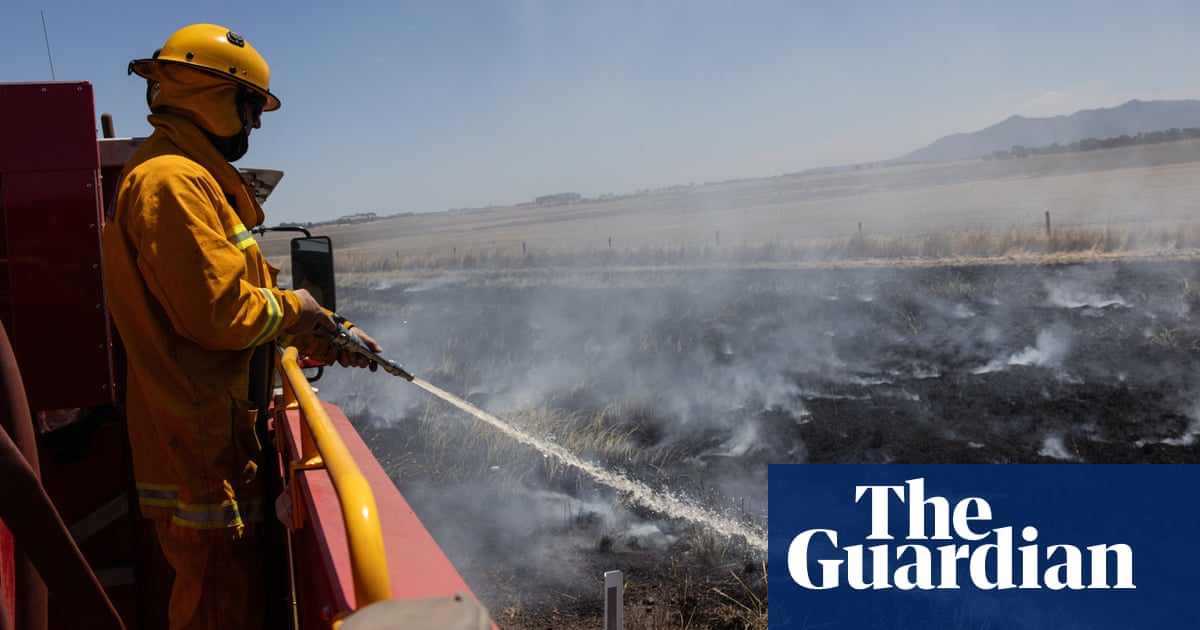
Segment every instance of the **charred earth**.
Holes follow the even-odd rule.
[[[439,281],[374,283],[345,287],[342,303],[406,368],[542,438],[710,513],[726,515],[752,532],[762,531],[767,511],[767,463],[1194,463],[1200,461],[1199,266],[1189,261],[1048,265],[960,265],[814,269],[742,268],[572,271],[568,281],[496,271]],[[320,385],[348,411],[416,509],[503,628],[599,627],[603,570],[626,571],[625,611],[629,627],[680,628],[766,627],[766,555],[739,537],[716,536],[691,515],[655,513],[629,494],[598,482],[529,447],[516,445],[399,381],[334,373]]]

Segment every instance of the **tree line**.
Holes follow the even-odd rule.
[[[982,156],[985,161],[1010,159],[1041,155],[1048,155],[1162,143],[1200,138],[1200,128],[1188,128],[1184,129],[1172,128],[1164,131],[1140,132],[1132,136],[1126,134],[1102,139],[1088,138],[1066,144],[1056,143],[1041,147],[1026,147],[1016,144],[1010,150],[996,150]]]

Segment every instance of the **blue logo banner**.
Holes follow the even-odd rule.
[[[1113,628],[1200,629],[1200,465],[770,465],[768,538],[769,628],[883,629],[976,628],[993,630],[1039,628],[1059,630]]]

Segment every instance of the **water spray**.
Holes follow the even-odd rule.
[[[670,517],[683,519],[705,526],[722,535],[742,538],[751,549],[766,553],[768,543],[763,533],[735,520],[689,503],[677,497],[657,491],[616,471],[609,470],[582,459],[561,446],[530,434],[477,407],[469,402],[409,373],[398,364],[371,350],[353,330],[344,326],[342,318],[336,317],[338,329],[330,333],[334,347],[368,358],[388,373],[406,380],[474,417],[494,427],[510,438],[537,450],[585,473],[598,482],[623,493],[639,505]]]

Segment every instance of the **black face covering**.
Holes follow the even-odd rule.
[[[243,157],[248,150],[248,135],[243,131],[231,136],[217,136],[202,128],[202,131],[219,153],[229,162],[234,162]]]
[[[213,145],[226,160],[232,163],[243,157],[248,150],[248,134],[245,130],[250,126],[247,116],[248,111],[256,120],[261,116],[266,100],[252,91],[239,87],[236,103],[239,119],[242,124],[242,129],[236,134],[229,136],[217,136],[205,130],[201,129]]]

